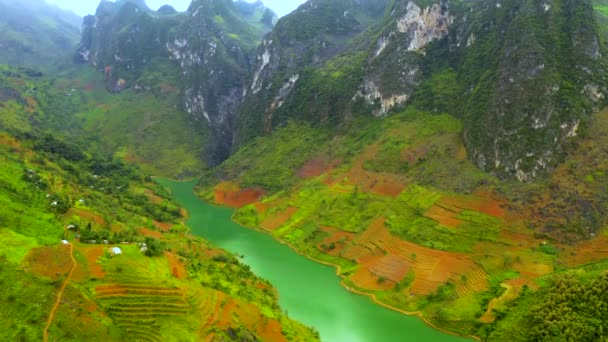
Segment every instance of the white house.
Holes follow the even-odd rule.
[[[113,256],[122,255],[122,249],[118,247],[112,247],[110,248],[109,249],[109,253]]]

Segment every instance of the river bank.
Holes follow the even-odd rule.
[[[467,339],[437,330],[417,312],[407,312],[385,305],[372,295],[361,292],[346,285],[341,277],[335,278],[341,271],[338,267],[303,254],[287,243],[253,227],[245,227],[237,224],[232,220],[233,210],[228,208],[213,206],[203,202],[192,191],[195,181],[185,182],[172,182],[164,180],[160,183],[168,186],[172,190],[174,198],[188,210],[190,217],[187,222],[194,234],[201,236],[218,246],[245,257],[243,262],[249,265],[254,272],[273,283],[279,291],[281,305],[291,317],[316,328],[321,334],[324,341],[355,342],[380,341],[401,341],[410,336],[418,341],[462,341]],[[344,291],[345,287],[351,291]]]

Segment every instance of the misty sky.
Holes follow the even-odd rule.
[[[71,10],[82,16],[89,14],[94,14],[96,8],[100,1],[101,0],[46,0],[47,2],[56,4],[63,8]],[[271,8],[280,16],[286,15],[295,9],[301,4],[305,2],[305,0],[262,0],[266,5]],[[192,0],[146,0],[146,2],[151,9],[156,9],[165,4],[170,4],[179,11],[185,11],[188,7],[191,1]],[[252,2],[254,0],[246,0]]]

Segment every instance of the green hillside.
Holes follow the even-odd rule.
[[[281,20],[260,1],[194,0],[183,13],[167,5],[155,12],[140,0],[102,1],[95,14],[85,17],[81,35],[74,16],[34,0],[21,3],[0,0],[0,243],[0,285],[0,340],[103,341],[318,341],[319,333],[289,319],[279,306],[276,290],[233,256],[188,233],[184,212],[151,176],[188,180],[203,175],[194,193],[205,201],[235,209],[233,221],[264,232],[309,258],[336,267],[343,286],[394,310],[421,316],[428,324],[454,334],[490,341],[608,341],[607,281],[608,277],[608,73],[608,0],[411,0],[309,0]]]
[[[164,189],[152,181],[148,174],[117,159],[83,152],[74,141],[60,141],[52,135],[33,129],[20,131],[8,125],[15,122],[34,123],[29,109],[38,114],[39,106],[30,101],[31,108],[21,106],[18,98],[2,102],[2,130],[0,134],[0,240],[3,246],[0,256],[0,282],[5,290],[0,296],[0,339],[32,341],[112,341],[131,340],[164,341],[204,340],[215,341],[256,341],[261,340],[314,341],[316,333],[288,319],[278,306],[276,294],[269,283],[258,278],[233,256],[210,245],[204,240],[191,236],[182,222],[185,214],[172,202]],[[28,79],[28,84],[39,89],[44,85]],[[266,326],[281,326],[278,334]]]
[[[0,64],[9,64],[15,66],[23,66],[43,68],[57,67],[59,62],[70,58],[70,53],[76,45],[80,36],[80,28],[82,24],[82,18],[71,12],[62,10],[55,6],[47,4],[42,0],[29,0],[19,1],[1,0],[0,5]]]
[[[412,104],[435,113],[446,112],[462,120],[468,155],[477,167],[505,178],[529,182],[541,177],[562,161],[572,138],[586,128],[589,114],[605,106],[606,66],[598,21],[590,1],[554,1],[547,7],[537,1],[513,0],[498,4],[481,1],[436,1],[388,2],[316,1],[281,19],[260,47],[257,65],[248,94],[239,110],[236,140],[243,145],[257,136],[264,135],[292,120],[304,120],[315,126],[337,127],[357,117],[367,118],[390,115]]]
[[[1,126],[10,131],[38,132],[48,130],[88,151],[105,156],[113,156],[128,162],[137,163],[150,173],[161,176],[190,177],[199,174],[204,165],[201,154],[206,137],[203,129],[197,125],[183,112],[175,108],[171,101],[175,90],[162,84],[155,88],[160,94],[156,96],[150,93],[138,93],[134,90],[119,94],[110,94],[105,90],[101,76],[84,66],[74,67],[61,75],[35,77],[29,76],[34,72],[27,69],[17,71],[0,66],[0,96],[3,114],[0,118]]]

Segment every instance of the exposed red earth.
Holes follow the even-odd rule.
[[[239,208],[256,202],[262,198],[265,193],[262,189],[255,188],[249,189],[243,189],[232,183],[227,182],[219,184],[215,189],[214,202],[218,204],[234,208]]]

